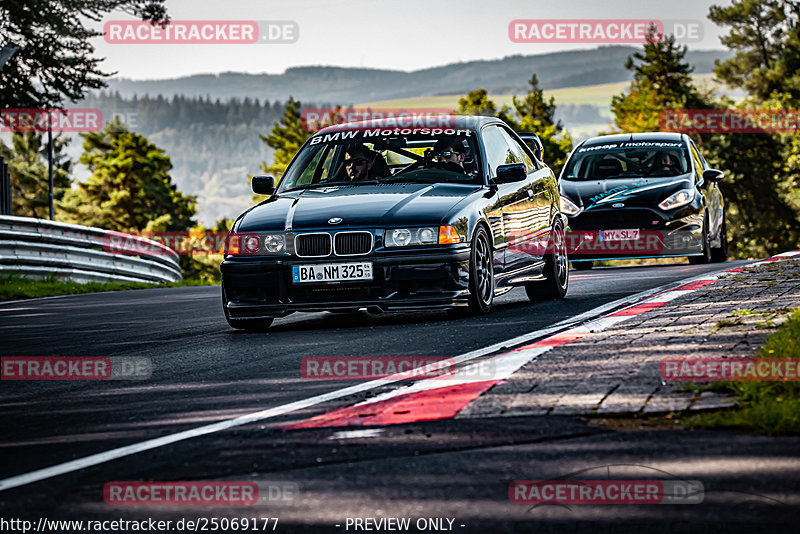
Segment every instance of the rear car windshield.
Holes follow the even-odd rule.
[[[383,183],[484,183],[479,161],[475,131],[464,129],[419,128],[413,129],[378,129],[345,130],[315,136],[301,151],[296,159],[284,175],[278,192],[318,187]],[[351,159],[358,166],[363,166],[364,160],[369,162],[368,176],[353,176]]]
[[[683,142],[624,142],[580,147],[574,152],[566,165],[564,177],[569,180],[591,180],[636,177],[668,177],[681,175],[690,172],[690,162],[688,150]]]

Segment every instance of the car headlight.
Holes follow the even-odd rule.
[[[407,228],[389,229],[385,230],[385,247],[401,247],[419,245],[430,245],[438,243],[439,227],[423,227],[421,228]]]
[[[274,254],[283,253],[285,250],[285,242],[284,235],[280,234],[266,234],[262,236],[263,238],[264,248],[266,252]]]
[[[569,216],[573,216],[578,214],[582,210],[578,206],[573,203],[570,199],[564,196],[560,196],[560,206],[561,212]]]
[[[674,193],[657,205],[663,210],[671,210],[691,203],[694,198],[694,189],[684,189]]]

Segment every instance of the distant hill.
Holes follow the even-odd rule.
[[[313,66],[290,68],[282,74],[262,74],[226,73],[188,76],[172,79],[135,81],[126,79],[111,79],[108,90],[119,92],[124,97],[147,94],[152,96],[161,95],[209,96],[213,99],[254,98],[264,101],[286,100],[290,95],[302,101],[327,101],[348,104],[423,96],[464,94],[477,88],[485,88],[491,94],[521,94],[527,92],[526,82],[535,71],[543,89],[552,89],[629,81],[632,75],[624,66],[626,58],[641,48],[627,46],[608,46],[595,49],[560,52],[537,55],[516,55],[494,60],[472,61],[408,72],[391,70]],[[712,72],[715,60],[730,57],[730,52],[720,51],[689,51],[685,58],[694,66],[696,74]]]

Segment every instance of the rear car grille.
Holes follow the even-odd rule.
[[[340,232],[335,235],[334,251],[336,255],[342,256],[347,255],[361,255],[368,254],[372,248],[373,237],[371,232]]]
[[[301,257],[323,257],[331,254],[331,236],[327,233],[316,233],[312,234],[302,234],[295,237],[295,244],[296,254]]]

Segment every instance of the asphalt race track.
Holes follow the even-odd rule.
[[[332,429],[281,431],[277,427],[374,395],[375,389],[310,404],[250,423],[130,454],[4,489],[3,481],[77,459],[353,387],[353,381],[313,381],[300,378],[300,360],[310,356],[456,356],[542,329],[626,296],[746,262],[698,266],[683,264],[651,267],[619,267],[572,273],[566,300],[530,304],[521,288],[501,296],[490,316],[452,318],[444,312],[393,314],[296,314],[276,321],[269,333],[247,333],[230,330],[222,315],[219,287],[195,287],[92,294],[0,304],[0,337],[3,356],[73,356],[146,357],[152,361],[152,378],[140,381],[3,381],[0,393],[1,444],[0,511],[4,517],[82,519],[279,516],[276,532],[353,532],[345,520],[354,517],[453,518],[453,523],[429,524],[427,530],[522,532],[597,531],[683,531],[677,526],[708,524],[711,532],[729,522],[743,531],[757,532],[765,515],[778,522],[782,513],[735,496],[736,481],[753,475],[743,463],[701,505],[684,507],[642,506],[628,513],[619,506],[565,512],[561,507],[534,511],[508,502],[507,485],[513,479],[547,479],[590,465],[645,464],[648,459],[673,457],[682,463],[697,454],[698,467],[716,457],[763,458],[762,472],[781,473],[782,440],[738,435],[719,441],[713,433],[695,432],[677,442],[669,431],[619,433],[590,426],[570,417],[463,419],[394,426],[363,431]],[[248,480],[292,484],[298,490],[293,498],[245,507],[113,507],[102,501],[105,482],[133,480]],[[563,514],[581,514],[577,523]]]

